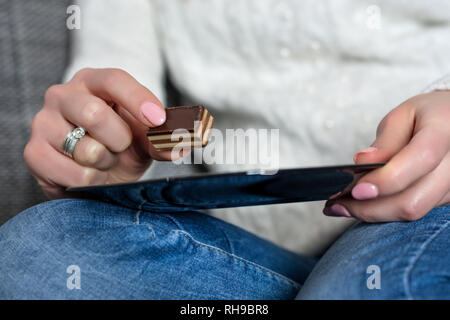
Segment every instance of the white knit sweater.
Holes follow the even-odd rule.
[[[386,113],[404,100],[421,92],[431,83],[450,71],[450,0],[303,0],[135,0],[131,1],[115,0],[83,0],[79,2],[81,10],[81,29],[73,31],[73,60],[66,74],[66,80],[82,67],[113,67],[125,69],[165,102],[162,80],[166,71],[188,102],[206,105],[216,117],[217,128],[280,128],[280,167],[311,166],[352,163],[353,154],[373,141],[377,124]],[[290,249],[309,254],[319,252],[352,221],[344,218],[327,218],[320,213],[324,202],[217,210],[211,213],[241,226]],[[211,171],[243,170],[242,166],[211,165]],[[448,88],[450,82],[448,78],[433,84],[428,90]]]

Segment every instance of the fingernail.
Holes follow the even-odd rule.
[[[354,187],[353,188],[351,193],[352,193],[353,198],[357,199],[358,200],[364,200],[376,198],[378,195],[378,189],[374,184],[368,183],[363,182],[358,184]]]
[[[368,147],[368,148],[361,150],[356,153],[353,158],[354,162],[356,162],[357,156],[361,154],[373,152],[379,150],[375,147]]]
[[[342,192],[340,192],[342,191],[338,192],[332,195],[327,199],[330,200],[337,198],[340,194],[341,195]]]
[[[164,123],[166,119],[166,115],[164,109],[157,105],[151,102],[146,102],[141,105],[141,111],[144,116],[151,124],[155,126],[159,126],[163,124]]]
[[[328,216],[343,217],[351,217],[351,215],[347,209],[343,206],[339,204],[333,204],[332,206],[326,207],[323,209],[323,213]]]

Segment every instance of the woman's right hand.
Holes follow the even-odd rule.
[[[83,186],[99,184],[136,181],[150,165],[151,159],[170,160],[170,152],[157,152],[146,137],[147,128],[163,124],[166,118],[165,111],[161,103],[154,94],[136,81],[131,75],[120,69],[82,69],[68,83],[51,86],[46,93],[43,107],[32,120],[31,137],[24,150],[24,159],[31,172],[49,198],[58,198],[66,196],[64,191],[66,186]],[[73,159],[63,154],[62,145],[67,134],[79,125],[86,130],[86,135],[78,141],[73,153]]]

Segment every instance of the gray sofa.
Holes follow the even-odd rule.
[[[23,158],[23,149],[29,137],[31,121],[34,115],[42,106],[43,96],[47,87],[54,83],[59,83],[69,58],[69,35],[66,26],[66,9],[69,1],[57,0],[42,0],[38,1],[20,0],[0,0],[0,128],[2,132],[0,139],[0,224],[24,209],[45,200],[44,196],[36,182],[27,170]]]

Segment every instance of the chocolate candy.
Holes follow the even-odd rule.
[[[181,106],[177,107],[166,108],[166,120],[164,124],[157,127],[149,128],[147,134],[148,138],[157,151],[172,150],[175,147],[203,147],[207,145],[209,138],[211,129],[214,123],[214,119],[204,106]]]

